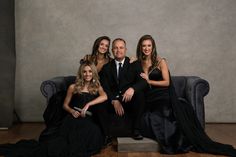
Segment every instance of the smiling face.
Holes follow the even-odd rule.
[[[142,53],[146,56],[151,56],[153,50],[152,41],[150,40],[144,40],[142,43]]]
[[[92,70],[90,66],[85,66],[83,72],[83,78],[85,82],[90,82],[92,80],[93,76]]]
[[[124,41],[120,40],[115,40],[117,41],[113,42],[112,49],[113,54],[115,59],[119,61],[121,61],[125,58],[126,54],[126,45]]]
[[[99,44],[98,48],[98,52],[102,54],[104,54],[108,51],[109,45],[109,41],[105,39],[103,39]]]
[[[136,51],[136,55],[139,61],[140,60],[144,60],[148,58],[152,58],[151,59],[153,63],[156,62],[157,53],[156,49],[156,45],[154,40],[151,35],[145,35],[141,37],[138,42]]]

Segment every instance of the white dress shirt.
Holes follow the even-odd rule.
[[[125,58],[121,61],[119,61],[115,60],[116,65],[117,75],[118,77],[119,67],[119,63],[123,63],[121,65],[121,67],[123,67],[125,59]]]

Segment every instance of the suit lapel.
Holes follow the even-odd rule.
[[[129,60],[130,61],[128,57],[126,57],[125,60],[122,70],[121,76],[119,77],[121,77],[120,80],[120,81],[124,82],[121,80],[123,80],[125,76],[123,75],[128,73],[127,72],[127,71],[129,67],[130,62],[129,64]],[[112,76],[114,79],[114,80],[117,84],[118,86],[119,83],[117,79],[117,70],[115,60],[116,59],[112,60],[111,69]]]
[[[120,84],[125,83],[123,82],[127,80],[124,78],[128,77],[124,75],[127,75],[127,73],[129,66],[130,62],[129,64],[129,59],[127,56],[125,59],[125,62],[124,62],[120,76],[120,80],[121,82],[119,83],[122,83]]]
[[[128,62],[130,61],[128,57],[126,57],[125,60],[122,70],[124,74],[128,69],[130,63]]]
[[[117,80],[117,71],[116,67],[115,60],[112,60],[111,69],[111,74],[116,83],[118,83]]]

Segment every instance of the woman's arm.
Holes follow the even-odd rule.
[[[168,66],[165,60],[166,59],[161,59],[159,66],[160,69],[162,74],[163,80],[159,81],[154,80],[150,80],[147,74],[143,73],[140,74],[142,78],[143,76],[144,80],[145,78],[146,80],[149,85],[161,87],[168,87],[170,83],[169,73]]]
[[[81,116],[84,117],[85,117],[86,112],[90,106],[92,106],[103,102],[107,100],[108,99],[107,95],[103,89],[101,85],[98,90],[99,96],[93,100],[87,103],[83,108],[81,112]]]
[[[67,91],[67,94],[63,104],[63,108],[69,113],[73,115],[73,117],[78,118],[80,115],[81,114],[77,111],[73,109],[69,106],[71,99],[72,98],[75,86],[75,84],[71,84],[73,85],[70,85]]]
[[[87,103],[86,105],[91,106],[101,103],[107,100],[107,96],[105,92],[102,87],[101,85],[98,90],[99,96],[93,100]]]

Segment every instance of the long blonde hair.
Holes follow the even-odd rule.
[[[95,64],[90,61],[84,61],[86,62],[82,62],[77,73],[77,75],[75,83],[75,89],[74,93],[81,93],[81,92],[85,86],[85,82],[83,74],[85,67],[88,66],[91,68],[92,72],[92,80],[91,80],[89,85],[88,88],[89,93],[93,94],[97,94],[98,90],[100,86],[100,83],[98,74]]]

